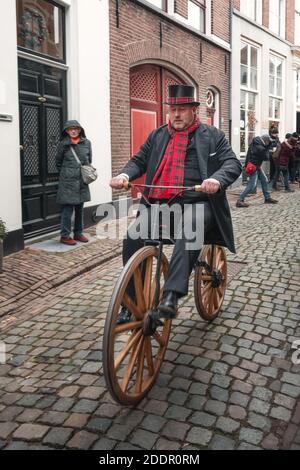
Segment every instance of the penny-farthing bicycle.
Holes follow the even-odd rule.
[[[123,269],[113,291],[104,328],[103,351],[103,362],[104,374],[107,386],[113,398],[118,402],[124,405],[136,405],[149,391],[153,385],[160,370],[168,345],[172,320],[159,318],[158,307],[168,273],[169,262],[163,251],[164,244],[171,244],[175,241],[160,239],[156,241],[150,240],[146,241],[144,247],[138,250],[129,260]],[[207,321],[212,321],[218,316],[224,299],[227,280],[227,264],[225,251],[223,247],[215,245],[205,245],[202,250],[195,266],[194,285],[195,305],[201,317]],[[117,325],[118,316],[122,307],[126,307],[131,314],[131,319],[128,323]],[[177,187],[178,195],[187,190],[201,191],[201,185],[191,187]],[[126,189],[135,186],[139,188],[146,186],[125,183]]]

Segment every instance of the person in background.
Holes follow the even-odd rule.
[[[271,127],[269,131],[269,135],[271,140],[271,143],[269,151],[269,161],[270,165],[269,176],[269,181],[270,183],[273,179],[275,171],[275,164],[273,160],[273,154],[276,150],[279,144],[280,144],[278,128],[274,127]]]
[[[285,190],[285,192],[295,192],[289,186],[289,176],[288,167],[290,160],[294,158],[296,147],[298,140],[298,134],[294,133],[285,135],[288,136],[285,140],[280,146],[278,150],[278,156],[276,156],[275,161],[276,168],[275,173],[273,178],[272,187],[274,191],[278,191],[277,183],[280,172],[283,174]]]
[[[296,146],[295,155],[295,181],[299,182],[300,185],[300,136],[299,138]]]
[[[245,164],[250,163],[256,167],[255,171],[251,174],[250,174],[248,182],[246,187],[239,197],[236,203],[236,207],[243,208],[249,207],[249,204],[245,202],[246,196],[255,189],[259,178],[260,180],[265,202],[269,204],[275,204],[279,201],[272,199],[268,190],[268,180],[266,175],[261,167],[263,162],[268,160],[271,143],[271,139],[269,135],[265,134],[266,135],[255,137],[249,146],[246,158]]]
[[[297,141],[295,151],[293,157],[290,159],[288,167],[289,175],[289,180],[292,184],[295,183],[296,171],[295,158],[295,154],[299,137],[297,133],[295,131],[291,136],[298,140]]]
[[[90,201],[91,197],[88,185],[84,183],[81,174],[81,168],[72,152],[72,146],[82,164],[91,164],[92,160],[92,153],[91,142],[87,139],[83,128],[78,121],[72,120],[65,123],[62,133],[62,139],[58,147],[56,158],[56,163],[59,173],[59,182],[57,198],[57,203],[62,206],[61,217],[61,237],[60,242],[67,245],[76,245],[77,241],[85,243],[89,241],[83,234],[83,210],[84,202]],[[72,217],[75,210],[74,233],[74,238],[70,237],[72,230],[71,223]]]

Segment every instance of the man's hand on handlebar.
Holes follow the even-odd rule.
[[[219,191],[221,186],[219,181],[215,179],[211,178],[204,180],[202,184],[201,185],[201,191],[205,193],[211,194],[215,194],[216,193]]]
[[[128,182],[128,180],[125,176],[121,175],[119,175],[115,177],[110,181],[110,186],[114,189],[123,189],[124,185],[124,183]]]

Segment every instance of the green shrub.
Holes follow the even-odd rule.
[[[0,219],[0,241],[4,239],[6,236],[8,232],[7,231],[5,223],[3,222],[1,218]]]

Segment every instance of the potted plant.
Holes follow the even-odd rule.
[[[3,222],[1,218],[0,219],[0,274],[2,273],[3,269],[3,241],[6,235],[7,235],[7,231],[5,223]]]

